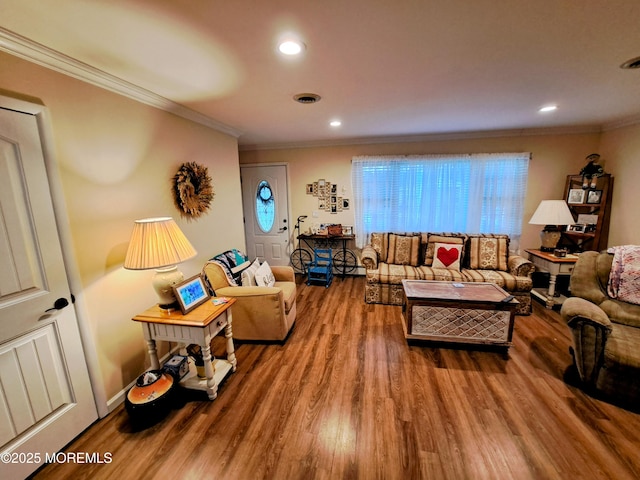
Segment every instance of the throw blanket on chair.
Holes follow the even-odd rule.
[[[227,276],[230,286],[236,286],[240,285],[241,272],[250,265],[246,255],[242,252],[236,249],[232,249],[215,256],[209,260],[220,265]]]
[[[632,245],[627,245],[608,248],[608,253],[614,254],[608,285],[608,293],[610,297],[626,302],[640,305],[640,246]]]

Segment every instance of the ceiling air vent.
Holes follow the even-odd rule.
[[[303,104],[310,104],[317,103],[321,98],[319,95],[311,93],[301,93],[303,94],[298,94],[293,97],[296,102]]]
[[[640,67],[640,57],[636,57],[629,60],[623,63],[620,67],[620,68],[627,69],[639,69]]]

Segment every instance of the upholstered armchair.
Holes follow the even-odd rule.
[[[614,400],[637,404],[640,399],[640,306],[609,297],[607,287],[613,260],[613,254],[590,251],[581,254],[572,273],[570,282],[572,297],[566,300],[561,309],[561,313],[571,331],[573,342],[572,352],[579,376],[587,390],[600,391]]]
[[[274,287],[250,286],[232,286],[222,266],[214,262],[207,262],[203,268],[203,272],[214,291],[216,296],[233,297],[236,301],[232,308],[233,328],[234,339],[243,340],[272,341],[284,341],[296,320],[296,290],[295,275],[293,269],[287,266],[270,266],[276,281]]]

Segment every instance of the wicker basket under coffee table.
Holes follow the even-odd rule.
[[[491,345],[509,348],[512,342],[515,309],[518,302],[508,293],[493,283],[481,283],[416,280],[403,280],[404,297],[403,310],[403,326],[406,339],[415,340],[425,340],[445,343]]]

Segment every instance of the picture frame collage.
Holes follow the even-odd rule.
[[[325,180],[326,179],[319,179],[319,180],[306,185],[306,192],[308,195],[312,195],[318,198],[318,209],[324,211],[334,214],[350,208],[350,199],[338,195],[338,185]]]

